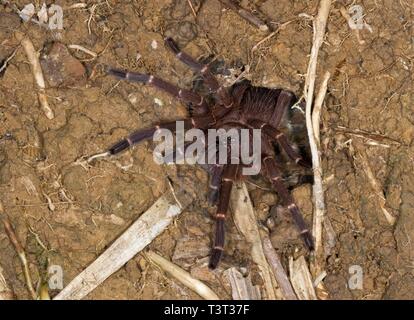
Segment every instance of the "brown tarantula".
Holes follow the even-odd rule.
[[[166,38],[165,43],[175,54],[178,59],[201,75],[210,93],[209,99],[189,90],[183,89],[151,75],[129,72],[108,68],[107,73],[118,78],[152,85],[157,88],[162,90],[190,105],[194,111],[190,117],[182,120],[186,130],[196,128],[206,131],[210,129],[261,129],[261,174],[270,180],[274,188],[285,205],[289,210],[307,248],[311,251],[314,246],[312,236],[299,210],[287,188],[282,181],[282,172],[277,160],[278,153],[283,150],[287,156],[297,164],[306,167],[310,166],[293,147],[283,132],[279,130],[286,110],[294,105],[297,100],[292,92],[281,89],[272,89],[252,86],[248,81],[239,82],[228,88],[220,85],[208,66],[200,63],[186,53],[182,52],[171,38]],[[213,269],[217,267],[223,253],[225,229],[224,224],[229,204],[231,190],[234,182],[243,177],[241,170],[244,164],[236,164],[228,162],[227,164],[218,164],[208,165],[211,178],[210,187],[212,192],[210,198],[213,203],[217,203],[216,224],[216,234],[209,265]],[[115,155],[133,145],[150,138],[161,128],[175,130],[176,121],[159,124],[152,128],[136,131],[109,148],[108,153]],[[279,147],[276,153],[275,143]]]

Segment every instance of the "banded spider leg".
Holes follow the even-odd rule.
[[[180,61],[187,65],[192,69],[200,73],[203,78],[206,85],[210,90],[216,97],[221,104],[225,106],[225,108],[229,108],[233,106],[234,102],[232,97],[228,91],[225,87],[220,85],[215,77],[211,72],[208,65],[204,65],[195,60],[195,59],[186,53],[180,50],[175,42],[170,38],[166,38],[165,41],[167,45]]]
[[[221,175],[221,183],[217,208],[215,219],[216,219],[216,227],[214,244],[211,256],[210,255],[209,268],[211,269],[215,269],[220,261],[224,249],[225,231],[225,221],[228,210],[231,192],[233,185],[237,178],[238,173],[239,165],[235,164],[228,164],[224,166],[223,172]]]
[[[269,155],[264,157],[263,161],[263,166],[265,170],[265,174],[272,184],[277,193],[281,198],[283,203],[289,210],[296,225],[299,230],[300,234],[303,239],[306,246],[309,250],[314,250],[314,243],[313,238],[308,227],[307,226],[299,209],[295,203],[293,198],[288,190],[284,185],[282,181],[282,174],[280,170],[274,157]]]

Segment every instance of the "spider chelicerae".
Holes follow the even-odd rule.
[[[269,180],[282,201],[289,211],[307,248],[313,251],[314,245],[312,236],[297,205],[283,181],[282,167],[278,155],[282,151],[297,165],[309,168],[309,164],[293,146],[288,140],[287,136],[280,128],[287,110],[297,102],[296,96],[290,91],[282,89],[273,89],[252,86],[249,81],[245,80],[228,87],[221,86],[211,71],[208,64],[203,64],[180,50],[174,41],[170,38],[166,38],[165,42],[167,46],[176,56],[182,62],[200,74],[205,85],[209,90],[209,99],[191,90],[181,89],[174,85],[152,75],[124,71],[111,68],[107,68],[107,73],[117,78],[151,85],[170,94],[174,97],[191,106],[193,111],[190,117],[183,119],[185,130],[196,128],[206,131],[210,129],[261,129],[261,167],[260,174]],[[223,164],[207,164],[210,175],[210,201],[217,206],[215,218],[216,222],[216,232],[209,264],[210,269],[216,268],[223,254],[225,231],[225,219],[227,214],[232,187],[235,182],[243,178],[242,169],[243,163],[237,164],[230,162]],[[176,120],[159,124],[151,128],[135,131],[108,149],[108,153],[112,155],[120,153],[133,145],[149,139],[161,128],[174,131],[176,127]]]

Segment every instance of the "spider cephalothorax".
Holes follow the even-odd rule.
[[[150,75],[128,72],[109,68],[107,72],[112,75],[122,79],[149,84],[168,93],[187,104],[191,105],[193,110],[191,118],[182,119],[185,129],[197,128],[206,131],[210,129],[261,129],[260,141],[261,145],[261,174],[269,180],[285,205],[289,210],[308,249],[313,250],[313,239],[300,212],[291,195],[283,182],[281,169],[276,157],[275,144],[292,160],[299,165],[308,167],[307,163],[291,145],[286,136],[280,129],[281,123],[286,110],[296,102],[296,97],[292,92],[281,89],[271,89],[253,86],[247,81],[239,82],[228,88],[221,86],[211,72],[208,65],[201,64],[190,56],[180,50],[172,39],[166,38],[166,45],[175,53],[177,58],[194,70],[200,73],[213,99],[208,99],[192,91],[179,88],[163,80]],[[222,255],[224,244],[224,222],[228,209],[231,190],[234,182],[243,177],[242,170],[244,163],[236,164],[230,160],[225,164],[207,164],[211,176],[210,187],[211,191],[210,199],[213,204],[217,204],[216,223],[216,235],[210,261],[209,268],[216,268]],[[113,155],[118,153],[141,141],[151,138],[158,129],[163,128],[175,131],[176,121],[159,124],[152,128],[136,131],[109,148],[108,152]]]

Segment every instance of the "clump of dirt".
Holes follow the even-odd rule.
[[[169,189],[169,181],[191,185],[197,199],[150,247],[181,266],[206,283],[223,298],[231,298],[231,292],[221,272],[229,266],[241,267],[253,274],[253,283],[261,285],[261,280],[250,256],[250,249],[232,221],[228,219],[226,251],[221,269],[211,273],[206,267],[213,227],[212,212],[206,201],[208,177],[202,169],[191,166],[160,166],[154,163],[151,143],[144,143],[117,157],[82,166],[78,160],[85,156],[100,152],[134,129],[148,127],[160,121],[185,117],[188,109],[168,95],[150,87],[118,81],[103,74],[102,69],[107,65],[154,74],[185,88],[191,88],[197,77],[164,47],[163,38],[170,35],[190,54],[200,59],[213,58],[231,68],[243,66],[244,74],[254,85],[287,88],[301,97],[312,39],[312,22],[305,17],[316,13],[318,1],[259,0],[240,2],[243,7],[256,11],[273,30],[284,24],[274,35],[252,50],[266,35],[231,11],[224,9],[218,0],[192,1],[196,12],[195,17],[186,0],[134,1],[90,1],[86,8],[72,8],[72,1],[55,1],[64,9],[64,29],[52,31],[32,23],[23,23],[11,7],[0,4],[0,68],[7,60],[7,65],[0,73],[0,199],[25,248],[34,280],[47,271],[48,265],[62,266],[65,285],[85,268],[160,196]],[[319,56],[318,75],[329,69],[332,75],[322,116],[321,141],[327,212],[326,231],[326,276],[324,283],[332,299],[414,299],[413,278],[414,191],[413,148],[414,126],[413,60],[414,54],[412,8],[406,1],[369,1],[362,4],[365,22],[372,28],[359,30],[360,40],[340,13],[340,6],[350,7],[353,1],[336,1],[331,11],[326,39]],[[170,279],[138,255],[87,297],[91,299],[200,299],[196,294]],[[84,71],[75,74],[65,73],[65,79],[48,79],[47,97],[56,117],[52,120],[47,119],[39,108],[36,87],[27,59],[14,35],[17,30],[26,33],[40,53],[61,43],[64,57]],[[289,256],[302,246],[278,202],[264,180],[248,186],[260,221],[273,229],[272,242],[287,266]],[[3,274],[18,298],[29,298],[17,256],[0,226],[0,258]],[[360,147],[366,152],[368,162],[383,191],[387,208],[397,219],[393,227],[385,219],[360,158]],[[307,220],[312,221],[311,187],[304,185],[295,189],[293,193]],[[362,270],[362,288],[348,285],[356,265]],[[70,45],[77,45],[94,52],[96,56],[77,49],[67,49]],[[21,9],[28,3],[16,0],[15,5]]]

